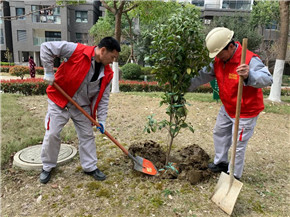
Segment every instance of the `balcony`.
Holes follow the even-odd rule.
[[[61,19],[60,15],[35,15],[35,13],[32,17],[32,22],[35,23],[44,23],[48,24],[46,23],[57,24],[61,24]]]
[[[36,46],[40,46],[42,43],[52,41],[61,41],[61,38],[44,37],[43,37],[33,37],[33,45]]]

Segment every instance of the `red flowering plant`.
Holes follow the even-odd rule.
[[[1,91],[3,91],[5,93],[20,93],[26,95],[42,95],[46,94],[47,83],[42,80],[44,79],[40,78],[30,78],[28,79],[17,79],[5,80],[1,80]]]

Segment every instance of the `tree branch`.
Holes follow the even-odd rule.
[[[124,12],[126,13],[127,12],[139,6],[137,5],[139,4],[134,4],[133,6],[123,11]]]
[[[106,9],[110,11],[114,14],[116,14],[116,12],[117,12],[115,8],[112,8],[109,6],[108,5],[104,0],[100,0],[102,4],[102,6],[106,8]],[[114,3],[115,5],[115,2]]]

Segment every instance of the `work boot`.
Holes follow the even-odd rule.
[[[239,182],[240,180],[240,178],[239,178],[234,175],[234,178],[238,180]],[[231,173],[227,172],[228,175]]]
[[[223,172],[227,173],[228,169],[228,163],[223,162],[218,164],[217,165],[213,163],[210,163],[208,166],[208,167],[211,171],[216,173],[219,172]]]
[[[44,170],[43,169],[40,175],[40,182],[44,184],[45,184],[50,180],[51,176],[51,172],[52,171],[48,172]]]
[[[106,179],[106,175],[103,173],[98,169],[95,170],[90,172],[88,172],[84,171],[85,174],[92,176],[95,180],[102,181]]]

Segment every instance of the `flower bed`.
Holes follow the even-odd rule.
[[[1,80],[1,90],[5,93],[20,93],[26,95],[42,95],[46,94],[47,83],[42,79],[38,78],[29,78],[27,79],[17,79],[5,80]]]

